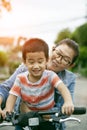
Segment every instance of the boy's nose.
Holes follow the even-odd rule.
[[[35,68],[39,68],[39,67],[38,63],[35,63],[33,67]]]

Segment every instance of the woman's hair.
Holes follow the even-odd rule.
[[[60,42],[56,44],[55,48],[60,45],[64,44],[65,46],[65,44],[73,50],[74,50],[75,54],[75,57],[74,55],[72,63],[74,63],[77,59],[79,55],[79,46],[75,41],[68,38],[61,40]]]
[[[26,53],[31,52],[44,52],[46,58],[48,61],[49,55],[49,48],[47,43],[43,40],[39,38],[32,38],[28,40],[24,43],[24,44],[22,48],[22,54],[23,60],[26,60]]]

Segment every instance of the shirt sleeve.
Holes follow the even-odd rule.
[[[71,94],[73,100],[74,102],[74,93],[76,81],[76,76],[74,74],[72,78],[71,77],[71,81],[68,85],[68,88]]]
[[[13,86],[12,87],[9,93],[16,96],[21,96],[21,84],[19,76],[17,76]]]
[[[61,82],[62,84],[62,81],[58,76],[56,73],[52,72],[51,77],[51,83],[53,87],[58,88],[58,86]]]
[[[5,106],[6,100],[9,94],[9,91],[0,84],[0,97],[2,98],[2,102],[1,106],[2,110]]]

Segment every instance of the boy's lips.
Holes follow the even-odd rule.
[[[32,72],[37,74],[41,71],[39,70],[33,70],[34,71]]]

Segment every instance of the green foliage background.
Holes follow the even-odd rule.
[[[2,67],[6,65],[8,61],[8,56],[6,52],[0,51],[0,67]]]
[[[68,28],[63,29],[58,33],[57,37],[54,42],[55,42],[56,45],[60,40],[62,40],[66,38],[71,38],[71,39],[76,41],[79,45],[80,49],[80,55],[76,63],[75,67],[71,69],[71,71],[76,72],[82,74],[82,75],[87,77],[87,23],[85,23],[82,25],[77,27],[73,32]],[[16,60],[12,59],[12,62],[9,56],[10,54],[10,56],[14,53],[16,56],[18,51],[19,53],[21,49],[21,47],[17,46],[17,47],[13,49],[15,50],[10,50],[8,54],[8,52],[4,52],[0,51],[0,67],[3,67],[7,65],[9,68],[9,73],[12,74],[21,62],[18,60]]]
[[[55,45],[56,44],[61,40],[66,38],[70,38],[76,41],[79,45],[80,51],[80,55],[76,63],[76,66],[75,67],[71,69],[71,71],[76,72],[82,74],[82,75],[87,77],[87,23],[84,23],[84,24],[78,27],[77,27],[72,33],[69,28],[68,28],[61,30],[57,37],[55,41]]]

